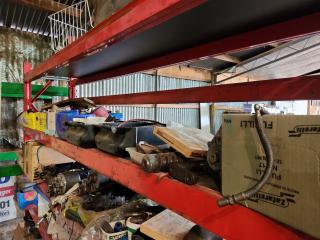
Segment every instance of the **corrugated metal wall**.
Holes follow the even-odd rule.
[[[28,61],[34,66],[42,62],[50,56],[52,52],[46,40],[33,34],[29,34],[3,28],[0,28],[0,82],[23,82],[23,62]],[[23,99],[18,99],[2,98],[0,102],[0,147],[9,142],[11,144],[18,146],[20,146],[19,135],[21,139],[21,134],[18,134],[18,130],[21,133],[21,129],[17,123],[16,118],[19,113],[23,111]]]
[[[92,84],[88,84],[77,86],[77,96],[82,97],[87,97],[133,93],[155,91],[156,89],[160,90],[164,90],[185,88],[205,86],[208,84],[204,82],[164,77],[159,77],[152,75],[139,73],[97,82]],[[187,126],[198,127],[200,126],[199,119],[199,109],[190,105],[190,103],[187,108],[186,105],[181,104],[179,105],[175,105],[156,107],[151,105],[147,106],[146,105],[140,106],[108,106],[109,109],[113,111],[118,111],[123,113],[126,120],[130,119],[143,118],[155,120],[165,123],[167,123],[171,121],[180,123]]]

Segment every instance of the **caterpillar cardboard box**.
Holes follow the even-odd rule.
[[[320,116],[268,115],[263,116],[265,132],[270,140],[273,148],[275,162],[270,180],[261,190],[245,203],[248,207],[253,209],[311,235],[320,239]],[[242,114],[223,114],[222,137],[222,190],[224,195],[234,194],[247,189],[254,185],[261,177],[266,167],[266,161],[264,152],[255,128],[254,116]]]

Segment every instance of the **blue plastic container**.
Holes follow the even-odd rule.
[[[23,192],[18,192],[17,195],[17,199],[18,205],[20,209],[24,209],[30,205],[38,205],[38,193],[34,190],[29,190],[31,191]]]
[[[79,110],[72,110],[68,111],[64,111],[58,112],[56,114],[56,131],[59,137],[63,139],[65,139],[65,138],[64,134],[67,128],[65,125],[65,122],[68,122],[74,120],[72,119],[78,115],[79,115]]]
[[[65,139],[65,131],[67,130],[67,126],[65,126],[65,122],[69,122],[73,121],[73,118],[82,118],[95,117],[95,115],[93,114],[79,114],[79,110],[72,110],[68,111],[65,111],[57,112],[56,117],[56,131],[59,137],[63,139]]]
[[[123,113],[119,113],[115,112],[117,113],[110,113],[111,116],[121,121],[123,121],[124,117],[123,118]]]

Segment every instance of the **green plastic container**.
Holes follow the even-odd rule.
[[[17,176],[22,174],[22,170],[20,166],[17,164],[18,156],[16,152],[0,152],[0,177],[13,176]]]

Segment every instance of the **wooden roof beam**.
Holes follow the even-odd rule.
[[[178,78],[182,79],[191,80],[201,81],[210,82],[212,78],[212,72],[208,70],[191,67],[179,65],[174,65],[172,66],[166,67],[153,70],[145,71],[144,73],[148,74],[157,75],[156,74],[160,76]]]
[[[223,60],[224,61],[231,62],[237,64],[238,64],[242,61],[240,59],[234,56],[227,54],[221,54],[223,55],[214,56],[215,59]]]
[[[68,5],[57,2],[53,0],[18,0],[17,3],[23,4],[37,9],[42,10],[53,12],[57,12],[67,7],[68,7]]]

